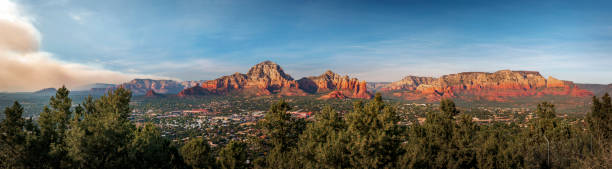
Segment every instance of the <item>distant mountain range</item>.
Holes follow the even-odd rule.
[[[232,95],[241,96],[266,96],[270,95],[283,96],[296,96],[319,95],[321,99],[340,98],[371,98],[373,92],[380,92],[387,96],[408,100],[415,100],[436,101],[442,98],[475,98],[479,100],[498,101],[505,101],[511,98],[557,96],[563,96],[577,98],[583,98],[594,95],[600,95],[606,92],[612,92],[612,85],[588,84],[575,84],[570,81],[559,80],[552,77],[544,78],[539,72],[531,71],[521,71],[501,70],[493,73],[485,72],[467,72],[445,75],[438,78],[432,77],[407,76],[396,82],[367,82],[346,76],[339,75],[329,70],[318,76],[306,77],[296,80],[288,74],[276,63],[269,61],[265,61],[254,66],[245,74],[239,72],[212,80],[187,81],[136,79],[119,85],[107,84],[97,84],[81,87],[85,89],[89,88],[90,93],[103,93],[121,87],[131,90],[134,95],[145,95],[149,97],[160,97],[164,95],[175,95],[179,97],[193,97],[209,95],[222,96]],[[49,93],[51,89],[45,89],[43,93]]]
[[[52,88],[47,88],[43,89],[33,92],[33,94],[45,96],[52,96],[56,94],[57,90],[58,89]]]
[[[596,95],[601,96],[606,93],[612,94],[612,84],[605,85],[603,84],[583,84],[577,83],[576,85],[581,88],[584,89],[588,90],[592,92]]]

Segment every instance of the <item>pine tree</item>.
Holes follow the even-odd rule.
[[[348,158],[351,168],[394,168],[397,157],[404,152],[400,148],[401,141],[399,137],[400,131],[397,125],[399,121],[395,108],[384,103],[380,94],[381,93],[377,93],[374,99],[366,104],[358,103],[354,106],[355,108],[352,112],[347,115],[346,120],[347,125],[346,136],[350,141],[347,146],[348,152],[350,153]]]
[[[246,143],[238,141],[232,141],[224,147],[219,151],[217,162],[218,166],[223,169],[244,169],[250,167],[247,163],[247,154],[248,148]]]
[[[448,116],[452,117],[457,115],[458,113],[459,115],[459,109],[458,111],[455,104],[452,100],[448,99],[442,99],[440,103],[440,110]]]
[[[131,164],[129,160],[129,147],[134,135],[134,126],[127,118],[130,112],[129,105],[131,94],[127,89],[119,88],[113,91],[110,91],[105,95],[94,101],[88,99],[83,104],[85,108],[80,108],[79,113],[73,117],[71,123],[72,127],[67,132],[66,140],[67,144],[68,155],[73,162],[74,167],[81,168],[117,168]]]
[[[337,112],[329,106],[325,106],[322,111],[315,115],[315,121],[309,124],[301,136],[298,144],[299,152],[299,160],[304,168],[346,168],[350,166],[345,160],[347,153],[346,145],[348,141],[344,136],[346,125],[343,119],[339,116]]]
[[[588,113],[586,119],[589,129],[594,136],[599,140],[607,140],[612,138],[612,102],[607,92],[605,95],[601,97],[601,100],[594,95],[592,99],[592,103],[591,112]]]
[[[49,107],[45,106],[43,111],[40,115],[38,122],[41,134],[39,142],[46,148],[40,153],[47,154],[47,157],[44,163],[51,168],[59,168],[63,166],[66,166],[69,160],[66,156],[67,149],[64,139],[65,132],[69,129],[69,121],[72,115],[71,106],[72,108],[72,101],[69,95],[69,90],[64,86],[63,86],[57,90],[56,95],[51,97],[49,103]]]
[[[211,149],[209,145],[206,141],[201,138],[192,139],[180,148],[180,153],[186,165],[187,165],[195,169],[199,169],[214,168],[214,159],[211,153]]]
[[[608,93],[601,97],[601,100],[594,95],[592,99],[592,104],[591,111],[587,115],[586,120],[589,131],[591,135],[590,139],[592,143],[591,148],[591,153],[583,162],[583,168],[610,168],[612,163],[612,102]]]
[[[172,168],[177,166],[175,165],[180,165],[181,160],[179,156],[175,147],[171,145],[171,141],[163,137],[162,137],[161,133],[157,127],[152,124],[148,123],[141,127],[135,130],[135,135],[129,146],[130,152],[130,163],[133,164],[133,168]]]
[[[266,112],[265,118],[261,125],[265,134],[267,135],[267,140],[265,141],[267,153],[265,163],[266,167],[283,168],[294,168],[298,164],[291,160],[295,155],[294,150],[300,135],[304,129],[306,124],[304,120],[292,118],[288,111],[290,111],[290,106],[284,100],[280,100],[279,102],[272,105],[271,106],[268,112]]]
[[[24,119],[21,117],[23,112],[23,108],[18,102],[14,102],[13,107],[8,107],[4,110],[5,118],[0,124],[0,168],[25,168],[27,162],[26,138],[26,134],[24,131]]]
[[[538,118],[549,119],[555,118],[556,116],[555,106],[552,104],[548,102],[543,102],[539,104],[538,104],[536,112],[536,114]]]

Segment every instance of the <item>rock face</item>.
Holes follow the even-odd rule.
[[[146,94],[145,93],[145,97],[154,98],[158,97],[162,97],[164,95],[161,95],[152,90],[148,90]]]
[[[455,97],[459,95],[467,95],[476,96],[487,100],[502,101],[506,98],[511,97],[553,95],[565,95],[579,97],[592,96],[591,92],[581,89],[570,81],[563,81],[550,77],[547,79],[541,76],[539,72],[529,71],[518,71],[502,70],[493,73],[479,72],[467,72],[455,74],[445,75],[439,78],[409,76],[397,82],[394,82],[382,89],[382,91],[390,92],[395,96],[410,100],[426,99],[433,100],[437,100],[443,97]]]
[[[265,61],[254,66],[249,70],[247,74],[236,73],[231,75],[221,77],[217,79],[203,82],[202,85],[186,89],[179,93],[179,96],[184,96],[207,95],[213,94],[218,95],[222,95],[230,93],[235,93],[247,95],[254,95],[258,96],[275,94],[284,95],[306,95],[306,93],[299,89],[298,84],[290,75],[286,74],[280,66],[273,62],[269,61]]]
[[[250,69],[246,75],[247,76],[246,87],[244,88],[251,88],[258,89],[264,92],[259,92],[256,94],[261,95],[277,94],[288,95],[306,95],[303,91],[299,90],[298,84],[290,75],[286,74],[280,66],[273,62],[269,61],[265,61],[254,66]]]
[[[348,98],[348,97],[344,95],[341,91],[333,91],[329,93],[328,94],[321,97],[319,98],[322,99],[344,99]]]
[[[393,82],[385,87],[382,88],[382,90],[391,90],[410,89],[415,90],[419,85],[424,84],[431,84],[437,79],[430,77],[423,77],[411,76],[407,76],[402,79],[402,80],[395,82]]]
[[[319,76],[309,77],[303,78],[298,81],[300,88],[305,91],[309,93],[313,93],[334,91],[335,93],[340,92],[344,95],[353,98],[364,98],[368,99],[372,97],[372,94],[367,91],[367,85],[365,81],[360,81],[355,78],[350,78],[347,76],[341,76],[329,70],[323,74]]]
[[[247,74],[236,73],[231,75],[221,77],[217,79],[203,82],[202,85],[186,89],[180,92],[178,96],[215,95],[223,95],[232,93],[240,95],[258,96],[271,95],[296,96],[302,96],[310,94],[338,91],[342,95],[346,97],[357,98],[371,98],[372,96],[367,90],[367,86],[365,81],[359,81],[355,78],[350,78],[347,76],[341,76],[329,71],[320,76],[304,78],[296,81],[290,75],[286,74],[280,66],[273,62],[269,61],[265,61],[254,66],[249,70]]]
[[[244,74],[236,73],[235,74],[221,77],[217,79],[204,82],[201,86],[196,86],[207,90],[209,93],[220,94],[228,93],[228,92],[244,88],[246,84],[247,78],[248,77]]]
[[[189,81],[179,82],[172,80],[163,80],[141,79],[134,79],[132,81],[118,85],[117,86],[108,88],[109,89],[114,89],[122,87],[131,90],[133,95],[144,95],[150,90],[151,90],[157,93],[168,94],[176,94],[184,89],[195,86],[195,85],[199,84],[199,81]]]
[[[195,86],[190,88],[188,88],[183,90],[177,94],[177,95],[181,97],[192,96],[208,95],[212,94],[209,90],[198,85]]]

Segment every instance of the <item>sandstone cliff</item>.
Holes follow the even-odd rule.
[[[341,91],[343,95],[353,98],[371,98],[372,94],[367,91],[367,85],[365,81],[360,81],[355,78],[350,78],[347,76],[341,76],[329,70],[323,74],[319,76],[309,77],[303,78],[298,81],[300,88],[305,91],[311,93],[325,92],[334,91]]]
[[[298,84],[290,75],[286,74],[280,66],[273,62],[269,61],[265,61],[254,66],[249,70],[247,74],[236,73],[231,75],[221,77],[217,79],[203,82],[201,86],[192,87],[180,92],[179,96],[206,95],[214,94],[221,95],[227,94],[231,92],[236,92],[236,94],[261,96],[274,94],[283,95],[306,95],[306,93],[299,89]]]
[[[198,85],[195,86],[190,88],[188,88],[183,90],[177,94],[178,96],[182,97],[193,96],[210,95],[211,93],[209,90]]]
[[[163,97],[163,95],[159,94],[152,90],[148,90],[146,94],[145,93],[145,97],[152,98]]]
[[[410,100],[425,99],[436,100],[442,97],[456,97],[458,94],[475,96],[489,100],[503,101],[506,97],[534,96],[553,95],[565,95],[577,97],[591,96],[591,92],[581,89],[571,82],[567,81],[563,81],[550,77],[547,79],[541,76],[539,72],[529,71],[518,71],[502,70],[493,73],[481,72],[467,72],[455,74],[445,75],[439,78],[409,76],[397,82],[392,83],[382,89],[382,91],[389,92],[395,96]]]
[[[110,87],[106,90],[111,90],[122,87],[131,90],[133,95],[144,95],[150,90],[151,90],[157,93],[168,94],[178,94],[181,90],[192,87],[198,84],[200,81],[187,81],[179,82],[172,80],[163,80],[141,79],[134,79],[134,80],[112,87]]]
[[[320,97],[320,99],[344,99],[348,98],[348,97],[344,95],[341,91],[333,91],[329,93]]]
[[[211,94],[222,95],[231,94],[254,96],[274,95],[291,96],[304,96],[310,94],[331,92],[336,91],[330,98],[341,98],[345,97],[356,98],[371,98],[372,94],[367,91],[367,85],[365,81],[360,81],[355,78],[350,78],[347,76],[341,76],[330,71],[325,72],[323,75],[319,76],[303,78],[296,81],[290,75],[286,74],[280,66],[273,62],[269,61],[265,61],[254,66],[249,70],[247,74],[236,73],[232,75],[224,76],[217,79],[203,82],[201,85],[183,90],[178,96],[211,95]]]

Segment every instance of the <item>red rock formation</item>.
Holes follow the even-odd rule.
[[[159,94],[152,90],[148,90],[146,94],[145,93],[145,97],[153,98],[156,97],[161,97],[163,96]]]
[[[134,79],[134,80],[112,87],[111,87],[106,90],[113,90],[117,88],[123,88],[127,89],[131,91],[133,95],[145,95],[150,89],[157,93],[170,94],[175,94],[179,92],[184,89],[194,86],[199,82],[197,81],[189,81],[179,82],[172,80],[163,80],[141,79]]]
[[[344,99],[349,98],[340,91],[333,91],[325,95],[320,97],[320,99]]]
[[[192,89],[198,92],[181,92],[180,96],[200,95],[217,94],[227,94],[231,92],[237,92],[238,94],[259,96],[275,94],[282,95],[306,95],[306,93],[299,89],[298,83],[290,75],[286,74],[280,66],[273,62],[269,61],[265,61],[252,67],[247,74],[236,73],[232,75],[224,76],[217,79],[203,82],[201,86],[197,86],[193,88],[202,88],[200,89]]]
[[[367,85],[365,81],[360,81],[355,78],[350,78],[347,76],[341,76],[330,71],[328,71],[321,76],[304,78],[297,81],[293,79],[290,75],[286,74],[280,66],[270,61],[265,61],[254,66],[249,70],[247,74],[235,73],[235,74],[204,82],[201,86],[192,87],[195,89],[186,89],[178,95],[181,96],[201,95],[216,94],[227,94],[231,92],[235,92],[240,95],[259,96],[267,95],[300,96],[321,92],[342,91],[342,95],[352,98],[371,98],[372,94],[367,91]]]
[[[445,75],[439,78],[409,76],[397,82],[392,83],[383,89],[383,91],[395,93],[393,95],[410,100],[416,100],[426,98],[432,100],[436,100],[442,97],[455,97],[460,94],[475,96],[479,98],[484,98],[488,100],[501,101],[509,97],[535,96],[552,95],[563,95],[579,97],[589,96],[591,93],[585,90],[579,88],[571,82],[567,81],[563,81],[550,77],[546,79],[537,72],[531,71],[518,71],[502,70],[494,73],[476,72],[467,72],[455,74]],[[410,92],[396,92],[398,91],[412,91]]]
[[[564,87],[566,86],[565,82],[557,79],[550,76],[549,77],[547,83],[547,88],[560,87]]]
[[[197,86],[185,89],[178,93],[178,96],[182,97],[191,96],[195,96],[210,95],[211,93],[210,91],[206,89],[201,87],[199,85]]]
[[[329,70],[323,74],[319,76],[313,77],[309,77],[298,80],[299,86],[304,91],[311,93],[325,92],[334,91],[350,91],[348,97],[355,98],[372,98],[372,94],[367,91],[367,85],[365,81],[360,81],[355,78],[350,78],[347,76],[341,76]]]
[[[381,90],[386,91],[392,90],[407,89],[412,89],[412,90],[416,89],[419,85],[424,84],[430,84],[437,79],[430,77],[424,77],[410,76],[406,76],[401,80],[396,82],[392,82],[392,83],[381,88]]]
[[[270,61],[266,61],[256,65],[249,70],[246,76],[248,77],[246,85],[246,88],[256,87],[260,89],[266,89],[273,93],[279,92],[281,88],[289,88],[298,89],[298,83],[289,75],[284,73],[283,69],[275,63]]]
[[[246,85],[247,77],[245,74],[235,73],[235,74],[227,76],[223,76],[223,77],[217,79],[204,82],[201,86],[202,87],[206,89],[212,93],[216,93],[220,94],[229,92],[235,90],[242,89]]]

